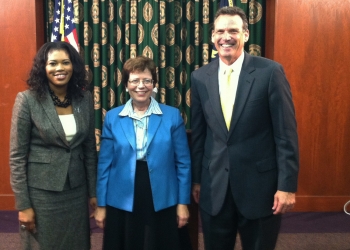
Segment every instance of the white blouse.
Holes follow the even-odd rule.
[[[76,124],[75,119],[73,114],[68,114],[70,115],[59,115],[60,120],[64,130],[66,136],[66,140],[69,142],[70,142],[76,133]]]

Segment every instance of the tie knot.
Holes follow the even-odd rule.
[[[227,74],[230,75],[233,71],[232,67],[231,69],[230,67],[227,71]]]

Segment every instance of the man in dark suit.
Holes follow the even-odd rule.
[[[240,234],[243,249],[274,249],[279,231],[282,214],[293,208],[295,201],[295,193],[297,189],[298,167],[298,144],[296,122],[290,87],[281,65],[273,61],[260,57],[252,56],[244,51],[244,43],[249,39],[248,21],[244,11],[237,7],[223,7],[216,13],[212,35],[212,40],[218,52],[219,59],[193,72],[191,76],[192,145],[193,186],[192,191],[195,201],[199,202],[206,249],[233,250],[237,232]]]

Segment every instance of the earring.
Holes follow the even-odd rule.
[[[128,92],[128,89],[126,89],[126,92]]]

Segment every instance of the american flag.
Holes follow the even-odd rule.
[[[69,43],[79,52],[79,47],[78,38],[74,22],[74,10],[72,0],[55,0],[54,17],[52,25],[52,29],[51,42],[61,41],[65,41]]]

